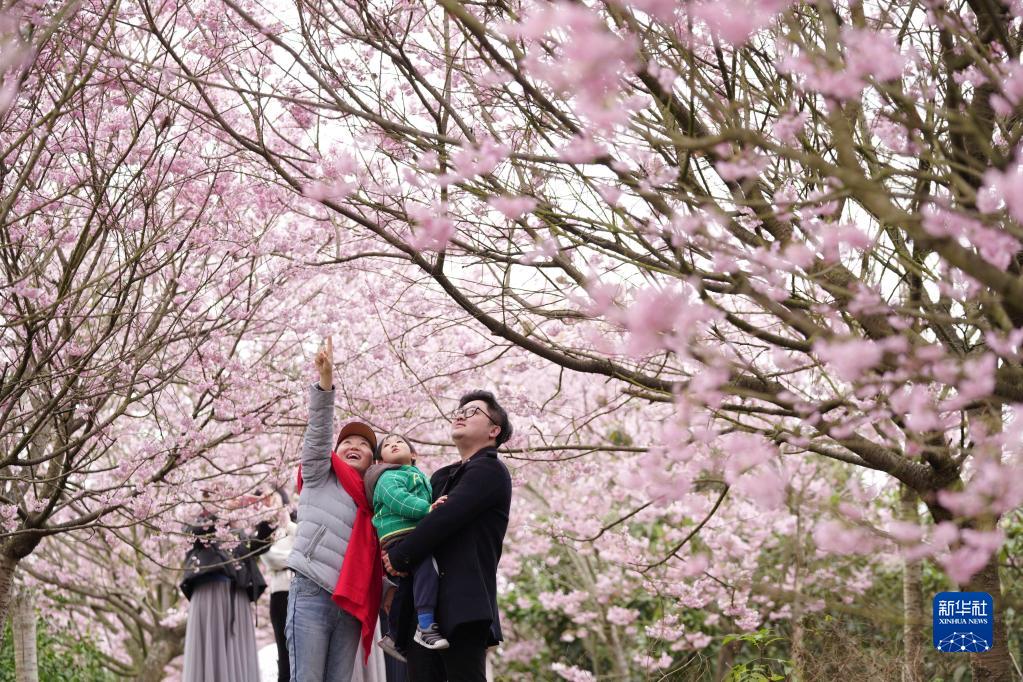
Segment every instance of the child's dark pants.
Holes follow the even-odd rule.
[[[404,604],[411,596],[416,613],[427,611],[435,613],[436,609],[439,586],[439,577],[433,557],[429,555],[414,567],[410,575],[402,578],[389,576],[390,581],[397,583],[397,590],[388,615],[388,631],[394,633],[398,632],[398,619]],[[388,550],[400,542],[400,538],[392,542],[385,543],[384,548]]]

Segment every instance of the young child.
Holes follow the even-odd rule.
[[[431,509],[432,492],[429,480],[415,465],[415,450],[406,438],[396,434],[388,434],[379,444],[375,458],[378,462],[369,468],[365,477],[366,493],[374,508],[373,522],[383,549],[391,547],[402,539]],[[442,636],[434,619],[439,583],[439,576],[432,556],[428,556],[414,568],[410,577],[390,580],[412,580],[413,601],[418,621],[414,641],[429,649],[447,649],[449,642]],[[378,643],[385,652],[399,659],[404,660],[393,639],[402,605],[395,600],[388,612],[389,634]]]

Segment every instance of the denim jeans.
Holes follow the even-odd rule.
[[[295,573],[291,583],[288,604],[286,630],[292,682],[351,682],[360,641],[361,625],[357,619],[341,609],[332,600],[330,594],[316,583],[300,573]]]

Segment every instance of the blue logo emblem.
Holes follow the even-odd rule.
[[[975,653],[987,651],[993,646],[993,620],[994,616],[993,599],[987,592],[942,592],[935,596],[933,602],[933,644],[936,649],[943,652]]]

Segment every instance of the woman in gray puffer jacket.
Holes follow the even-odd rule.
[[[329,337],[314,359],[320,382],[310,388],[310,411],[301,454],[301,474],[302,484],[298,508],[298,524],[294,547],[288,559],[288,567],[295,572],[290,588],[286,627],[292,682],[348,682],[352,678],[362,625],[359,620],[336,605],[332,598],[356,520],[357,505],[343,487],[332,469],[331,454],[334,403],[332,341]],[[369,426],[360,422],[350,422],[342,428],[334,450],[340,459],[361,475],[369,468],[376,443],[375,435]]]

